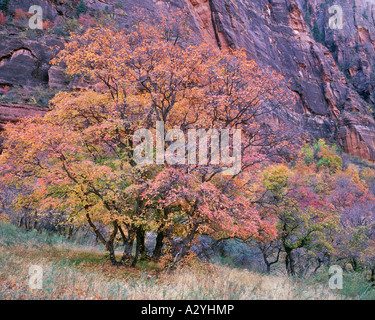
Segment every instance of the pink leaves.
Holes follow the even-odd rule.
[[[175,208],[179,208],[180,212],[186,220],[186,227],[191,223],[198,225],[201,231],[216,238],[236,238],[247,239],[255,237],[261,238],[260,232],[270,238],[276,237],[276,230],[271,221],[262,221],[255,207],[246,199],[240,196],[234,197],[230,197],[211,182],[200,182],[197,176],[185,173],[184,169],[166,168],[156,176],[154,180],[146,190],[142,194],[149,206],[155,200],[161,208],[167,208],[171,211]]]

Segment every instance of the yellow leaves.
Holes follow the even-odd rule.
[[[278,165],[270,166],[263,171],[263,184],[266,188],[268,190],[276,194],[279,194],[287,185],[288,180],[292,173],[289,168],[285,165],[281,164]]]
[[[375,182],[375,170],[370,168],[365,168],[365,169],[361,171],[360,176],[363,179],[369,180],[370,181]]]
[[[347,168],[344,170],[337,173],[337,176],[340,177],[345,177],[349,178],[351,182],[360,187],[363,186],[364,182],[365,181],[361,180],[359,171],[355,165],[353,164],[349,164]]]
[[[4,213],[0,213],[0,224],[1,222],[5,223],[9,223],[11,222],[9,216],[8,216]]]

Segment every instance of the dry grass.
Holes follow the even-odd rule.
[[[281,275],[265,275],[241,269],[232,268],[220,265],[202,264],[170,272],[161,270],[156,263],[140,261],[138,268],[113,267],[107,260],[103,251],[96,247],[82,246],[67,242],[59,238],[50,239],[45,235],[41,235],[37,233],[26,233],[10,225],[0,225],[0,299],[190,299],[210,299],[214,300],[239,299],[339,299],[344,297],[330,291],[324,281],[317,282],[294,280]],[[30,265],[40,265],[43,269],[43,289],[31,291],[28,286]]]
[[[0,299],[7,299],[211,299],[215,300],[238,299],[334,299],[341,298],[327,288],[317,285],[307,285],[301,281],[293,281],[283,276],[264,275],[243,270],[216,265],[203,265],[176,270],[172,272],[158,271],[156,266],[148,264],[135,269],[111,266],[105,259],[103,254],[92,248],[86,250],[63,247],[40,246],[36,248],[16,247],[1,248],[0,271]],[[31,291],[28,285],[28,269],[31,264],[43,266],[43,289]]]

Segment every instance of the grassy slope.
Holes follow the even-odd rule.
[[[303,280],[292,280],[282,276],[260,274],[241,269],[231,268],[220,265],[202,265],[169,272],[158,270],[157,264],[142,262],[135,269],[111,266],[106,260],[104,252],[99,248],[79,245],[67,242],[64,238],[35,232],[25,232],[9,224],[0,224],[0,299],[330,299],[357,298],[363,293],[367,286],[366,282],[353,279],[350,283],[350,288],[344,288],[345,297],[327,288],[328,275],[322,274],[316,277]],[[28,269],[31,264],[43,266],[43,289],[31,291],[28,285]],[[368,289],[365,294],[367,298],[371,298],[374,293]]]

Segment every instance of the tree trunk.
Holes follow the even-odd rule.
[[[24,218],[22,217],[20,217],[18,227],[20,227],[21,229],[22,225]]]
[[[353,269],[355,272],[359,271],[357,260],[354,258],[351,259],[351,264],[353,268]]]
[[[271,264],[270,263],[266,263],[266,271],[269,275],[271,272]]]
[[[286,254],[286,269],[289,276],[294,276],[295,274],[295,262],[294,258],[293,249],[287,248],[287,247],[285,248]]]
[[[113,231],[112,231],[108,241],[106,241],[104,237],[92,221],[90,215],[86,212],[86,217],[89,224],[91,228],[95,233],[98,239],[103,243],[107,250],[109,254],[109,258],[113,265],[118,265],[117,261],[116,260],[114,246],[114,241],[119,229],[116,221],[113,222]]]
[[[194,224],[191,231],[190,232],[182,242],[182,248],[179,250],[178,251],[177,255],[175,257],[174,265],[175,264],[182,260],[188,254],[193,243],[194,238],[196,234],[196,232],[198,228],[198,224]]]
[[[158,230],[157,236],[156,239],[156,244],[153,253],[153,258],[158,259],[156,260],[160,259],[162,251],[163,243],[165,236],[164,225],[161,225]]]
[[[69,227],[68,236],[68,240],[72,240],[73,236],[73,226],[71,226]]]
[[[136,234],[136,232],[133,227],[129,227],[128,230],[128,236],[126,237],[121,227],[119,227],[120,232],[123,240],[124,248],[123,254],[121,259],[121,263],[123,263],[123,264],[130,260],[132,256],[132,252],[133,244]]]
[[[165,230],[165,220],[166,222],[170,213],[170,210],[167,206],[163,211],[163,219],[160,226],[159,226],[157,234],[156,243],[153,253],[153,258],[159,260],[162,254],[162,250],[164,243],[164,239],[169,236],[169,234],[168,230]]]
[[[141,258],[141,259],[146,257],[146,253],[145,238],[145,231],[143,227],[141,225],[139,228],[139,255]],[[138,244],[138,240],[137,238],[137,242]]]
[[[263,258],[266,265],[266,272],[269,274],[271,271],[271,264],[268,260],[267,256],[265,252],[261,253],[263,254]]]
[[[371,270],[371,275],[370,280],[373,284],[374,286],[375,282],[375,267],[372,267]]]
[[[117,265],[118,264],[116,260],[114,246],[113,247],[113,242],[109,241],[106,244],[106,248],[109,254],[109,258],[111,262],[113,265]]]
[[[136,235],[136,250],[134,258],[131,264],[131,267],[135,267],[138,261],[140,253],[140,251],[142,244],[142,238],[144,242],[144,231],[142,227],[138,227]],[[144,243],[143,244],[144,246]]]

